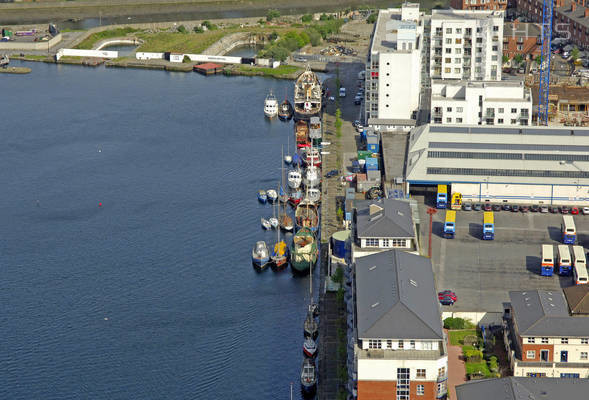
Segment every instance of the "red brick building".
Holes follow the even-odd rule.
[[[517,54],[521,54],[525,59],[533,59],[537,56],[541,55],[541,28],[539,24],[531,23],[521,23],[517,22],[507,22],[504,24],[503,41],[503,55],[511,59]]]
[[[589,0],[554,0],[553,31],[556,36],[568,38],[580,48],[589,48]],[[543,0],[516,0],[518,10],[531,20],[537,22],[541,22],[542,18]]]
[[[451,7],[455,9],[464,10],[504,10],[507,8],[508,2],[507,0],[451,0]]]

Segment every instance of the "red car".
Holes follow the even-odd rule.
[[[492,205],[489,203],[485,203],[483,209],[484,207],[484,211],[492,211]]]
[[[573,206],[570,211],[572,215],[577,215],[579,214],[579,210],[578,207],[574,206]]]
[[[455,293],[453,291],[449,290],[445,290],[438,293],[438,299],[441,300],[445,298],[446,297],[451,298],[453,302],[457,301],[457,297]]]

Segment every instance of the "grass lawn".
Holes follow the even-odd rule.
[[[271,68],[257,67],[245,65],[239,65],[237,66],[240,71],[256,73],[262,73],[266,76],[280,76],[289,75],[297,72],[303,70],[297,66],[285,65],[281,65],[276,68]]]
[[[465,367],[467,375],[468,374],[478,374],[479,372],[486,377],[492,376],[491,375],[491,373],[487,365],[486,361],[482,360],[483,361],[475,363],[473,362],[469,362],[465,363]]]
[[[136,35],[145,41],[137,50],[141,52],[171,52],[199,54],[226,35],[232,32],[225,30],[216,30],[204,32],[199,34],[191,33],[173,33],[169,32],[151,33],[140,33]]]
[[[477,336],[477,333],[475,329],[470,329],[466,330],[454,330],[448,331],[449,338],[451,346],[452,345],[462,345],[464,337],[469,336]]]
[[[137,32],[139,30],[129,27],[120,28],[93,33],[76,46],[77,49],[91,49],[98,42],[105,39],[119,37],[123,37],[131,33]]]

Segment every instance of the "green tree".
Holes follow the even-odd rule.
[[[269,9],[266,16],[266,20],[269,22],[273,20],[274,19],[279,18],[281,15],[279,11],[275,9]]]
[[[570,54],[572,62],[573,61],[577,60],[579,57],[580,50],[576,47],[575,47],[571,50]]]
[[[513,59],[516,63],[517,64],[521,64],[524,58],[521,54],[516,54]]]
[[[372,13],[367,19],[367,23],[370,24],[375,23],[377,19],[378,15],[378,13]]]
[[[312,14],[307,14],[303,15],[301,19],[303,21],[301,22],[307,23],[312,21]]]
[[[509,57],[507,55],[503,55],[502,60],[503,64],[507,63],[509,61]]]
[[[539,65],[541,64],[542,60],[540,55],[536,57],[535,60],[536,64]]]
[[[177,31],[180,33],[181,33],[185,34],[189,32],[188,31],[184,25],[180,25],[177,27]]]
[[[317,46],[321,43],[322,37],[321,39],[321,35],[317,30],[313,29],[310,29],[306,31],[309,38],[310,42],[312,46]]]
[[[326,15],[328,14],[322,13],[320,17],[320,21],[326,21],[330,18]]]

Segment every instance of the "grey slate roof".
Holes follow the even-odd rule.
[[[530,291],[513,291],[509,292],[510,298],[515,320],[521,336],[570,337],[579,337],[586,336],[589,332],[589,318],[569,316],[568,307],[562,291],[532,290]]]
[[[443,340],[443,335],[439,305],[435,289],[431,261],[424,257],[397,250],[391,250],[363,257],[356,260],[356,309],[358,338],[389,339],[422,339]]]
[[[589,388],[589,379],[540,378],[518,377],[508,377],[504,378],[472,381],[455,387],[458,400],[574,400],[584,400],[588,398]]]
[[[356,201],[356,228],[357,236],[363,238],[414,238],[414,227],[411,210],[409,203],[404,201],[389,199]],[[382,209],[382,211],[370,213],[370,205],[376,205]]]

